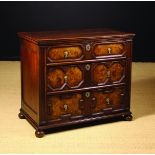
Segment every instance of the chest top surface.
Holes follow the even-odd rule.
[[[88,38],[86,39],[103,38],[131,38],[135,35],[134,33],[126,32],[119,31],[110,29],[79,29],[75,30],[62,30],[52,31],[34,32],[18,32],[18,36],[27,40],[29,40],[36,43],[41,43],[46,41],[61,40],[66,40],[79,39],[83,39]]]

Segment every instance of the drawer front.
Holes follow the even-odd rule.
[[[108,83],[117,83],[122,81],[125,77],[125,65],[126,65],[125,61],[111,61],[113,62],[103,63],[96,63],[92,65],[92,80],[95,84],[100,85],[102,85]]]
[[[124,82],[125,78],[126,65],[126,61],[108,61],[110,62],[94,63],[83,64],[73,65],[69,65],[57,66],[49,68],[47,74],[47,79],[48,91],[65,90],[81,88],[98,86],[99,85],[113,84],[117,83]]]
[[[73,94],[68,94],[54,95],[48,98],[48,114],[50,117],[50,119],[62,119],[64,117],[70,117],[79,116],[84,114],[84,105],[82,97],[82,94],[80,93],[71,93]]]
[[[94,99],[92,105],[92,113],[96,113],[103,112],[107,110],[118,109],[122,107],[123,106],[125,105],[123,103],[125,99],[125,88],[123,87],[113,87],[115,88],[105,89],[100,89],[96,91],[93,92],[93,95]]]
[[[72,46],[70,47],[62,47],[50,48],[48,51],[48,59],[52,62],[66,61],[75,60],[81,59],[83,57],[83,53],[81,47],[79,46],[72,47]]]
[[[125,52],[126,48],[125,50],[125,45],[122,43],[115,43],[113,44],[99,44],[94,47],[93,54],[95,57],[99,57],[110,56],[122,56]]]
[[[69,88],[77,88],[82,84],[84,80],[83,81],[84,77],[84,72],[81,66],[77,66],[73,65],[75,66],[70,66],[54,67],[49,69],[48,74],[48,87],[52,90],[59,90]]]
[[[67,119],[65,120],[76,119],[96,114],[104,114],[108,111],[112,112],[114,110],[122,109],[126,106],[124,100],[125,102],[125,86],[116,86],[118,87],[114,87],[99,89],[92,89],[85,91],[75,93],[69,93],[55,94],[51,96],[48,96],[47,100],[48,104],[48,116],[49,120],[55,120],[53,121]]]

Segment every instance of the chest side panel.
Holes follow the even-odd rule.
[[[21,78],[22,84],[21,82],[22,90],[22,108],[25,112],[29,114],[31,118],[38,122],[38,118],[37,116],[39,109],[39,57],[38,46],[24,40],[22,40],[21,47]]]

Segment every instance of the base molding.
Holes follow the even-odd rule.
[[[75,120],[56,123],[52,123],[48,122],[47,124],[41,125],[40,126],[37,124],[36,123],[28,114],[21,109],[20,108],[20,113],[18,114],[22,114],[23,117],[26,118],[27,121],[36,129],[35,133],[36,137],[41,138],[45,135],[45,134],[44,130],[45,131],[49,129],[60,128],[62,127],[80,124],[82,125],[82,124],[94,122],[98,120],[107,120],[111,118],[122,118],[123,120],[130,121],[132,120],[132,113],[129,111],[120,112],[118,113],[100,116],[95,116],[87,117],[80,119]]]

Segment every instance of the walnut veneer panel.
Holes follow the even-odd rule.
[[[93,81],[97,83],[104,83],[107,79],[107,67],[103,64],[98,64],[97,66],[96,64],[93,70],[92,77],[93,75]]]
[[[51,88],[55,89],[58,88],[62,89],[64,87],[62,86],[68,85],[70,88],[78,86],[83,80],[83,73],[79,67],[75,66],[69,66],[65,67],[59,68],[49,70],[48,77],[48,82]]]
[[[96,45],[94,51],[95,56],[100,56],[115,55],[119,55],[123,53],[125,49],[124,50],[124,45],[122,44],[106,44],[102,45]]]
[[[75,94],[73,95],[61,95],[53,96],[49,98],[49,104],[51,104],[50,109],[51,107],[51,119],[54,119],[61,118],[61,116],[69,114],[71,114],[71,116],[81,115],[82,114],[82,110],[80,108],[80,104],[81,94]]]
[[[109,68],[110,72],[110,77],[113,82],[119,81],[123,76],[124,74],[124,67],[119,63],[116,63],[112,64],[113,65]]]
[[[63,86],[65,82],[64,78],[65,76],[65,72],[64,74],[63,70],[59,69],[56,69],[52,70],[52,71],[48,73],[48,79],[51,87],[54,88],[59,88]]]
[[[92,111],[95,113],[95,112],[99,112],[102,111],[107,108],[113,108],[120,107],[122,103],[123,99],[122,101],[123,98],[122,97],[124,94],[124,88],[114,88],[112,89],[107,91],[103,90],[98,91],[94,92],[94,97],[96,98],[95,103],[95,105]]]
[[[92,71],[92,80],[97,84],[103,84],[109,80],[113,83],[119,81],[123,78],[124,78],[125,74],[124,76],[125,72],[125,66],[120,63],[122,62],[114,62],[112,60],[110,65],[106,63],[102,63],[94,64]]]
[[[82,51],[80,47],[59,47],[57,48],[51,48],[48,52],[49,58],[54,61],[70,59],[77,59],[81,57],[82,53]]]

